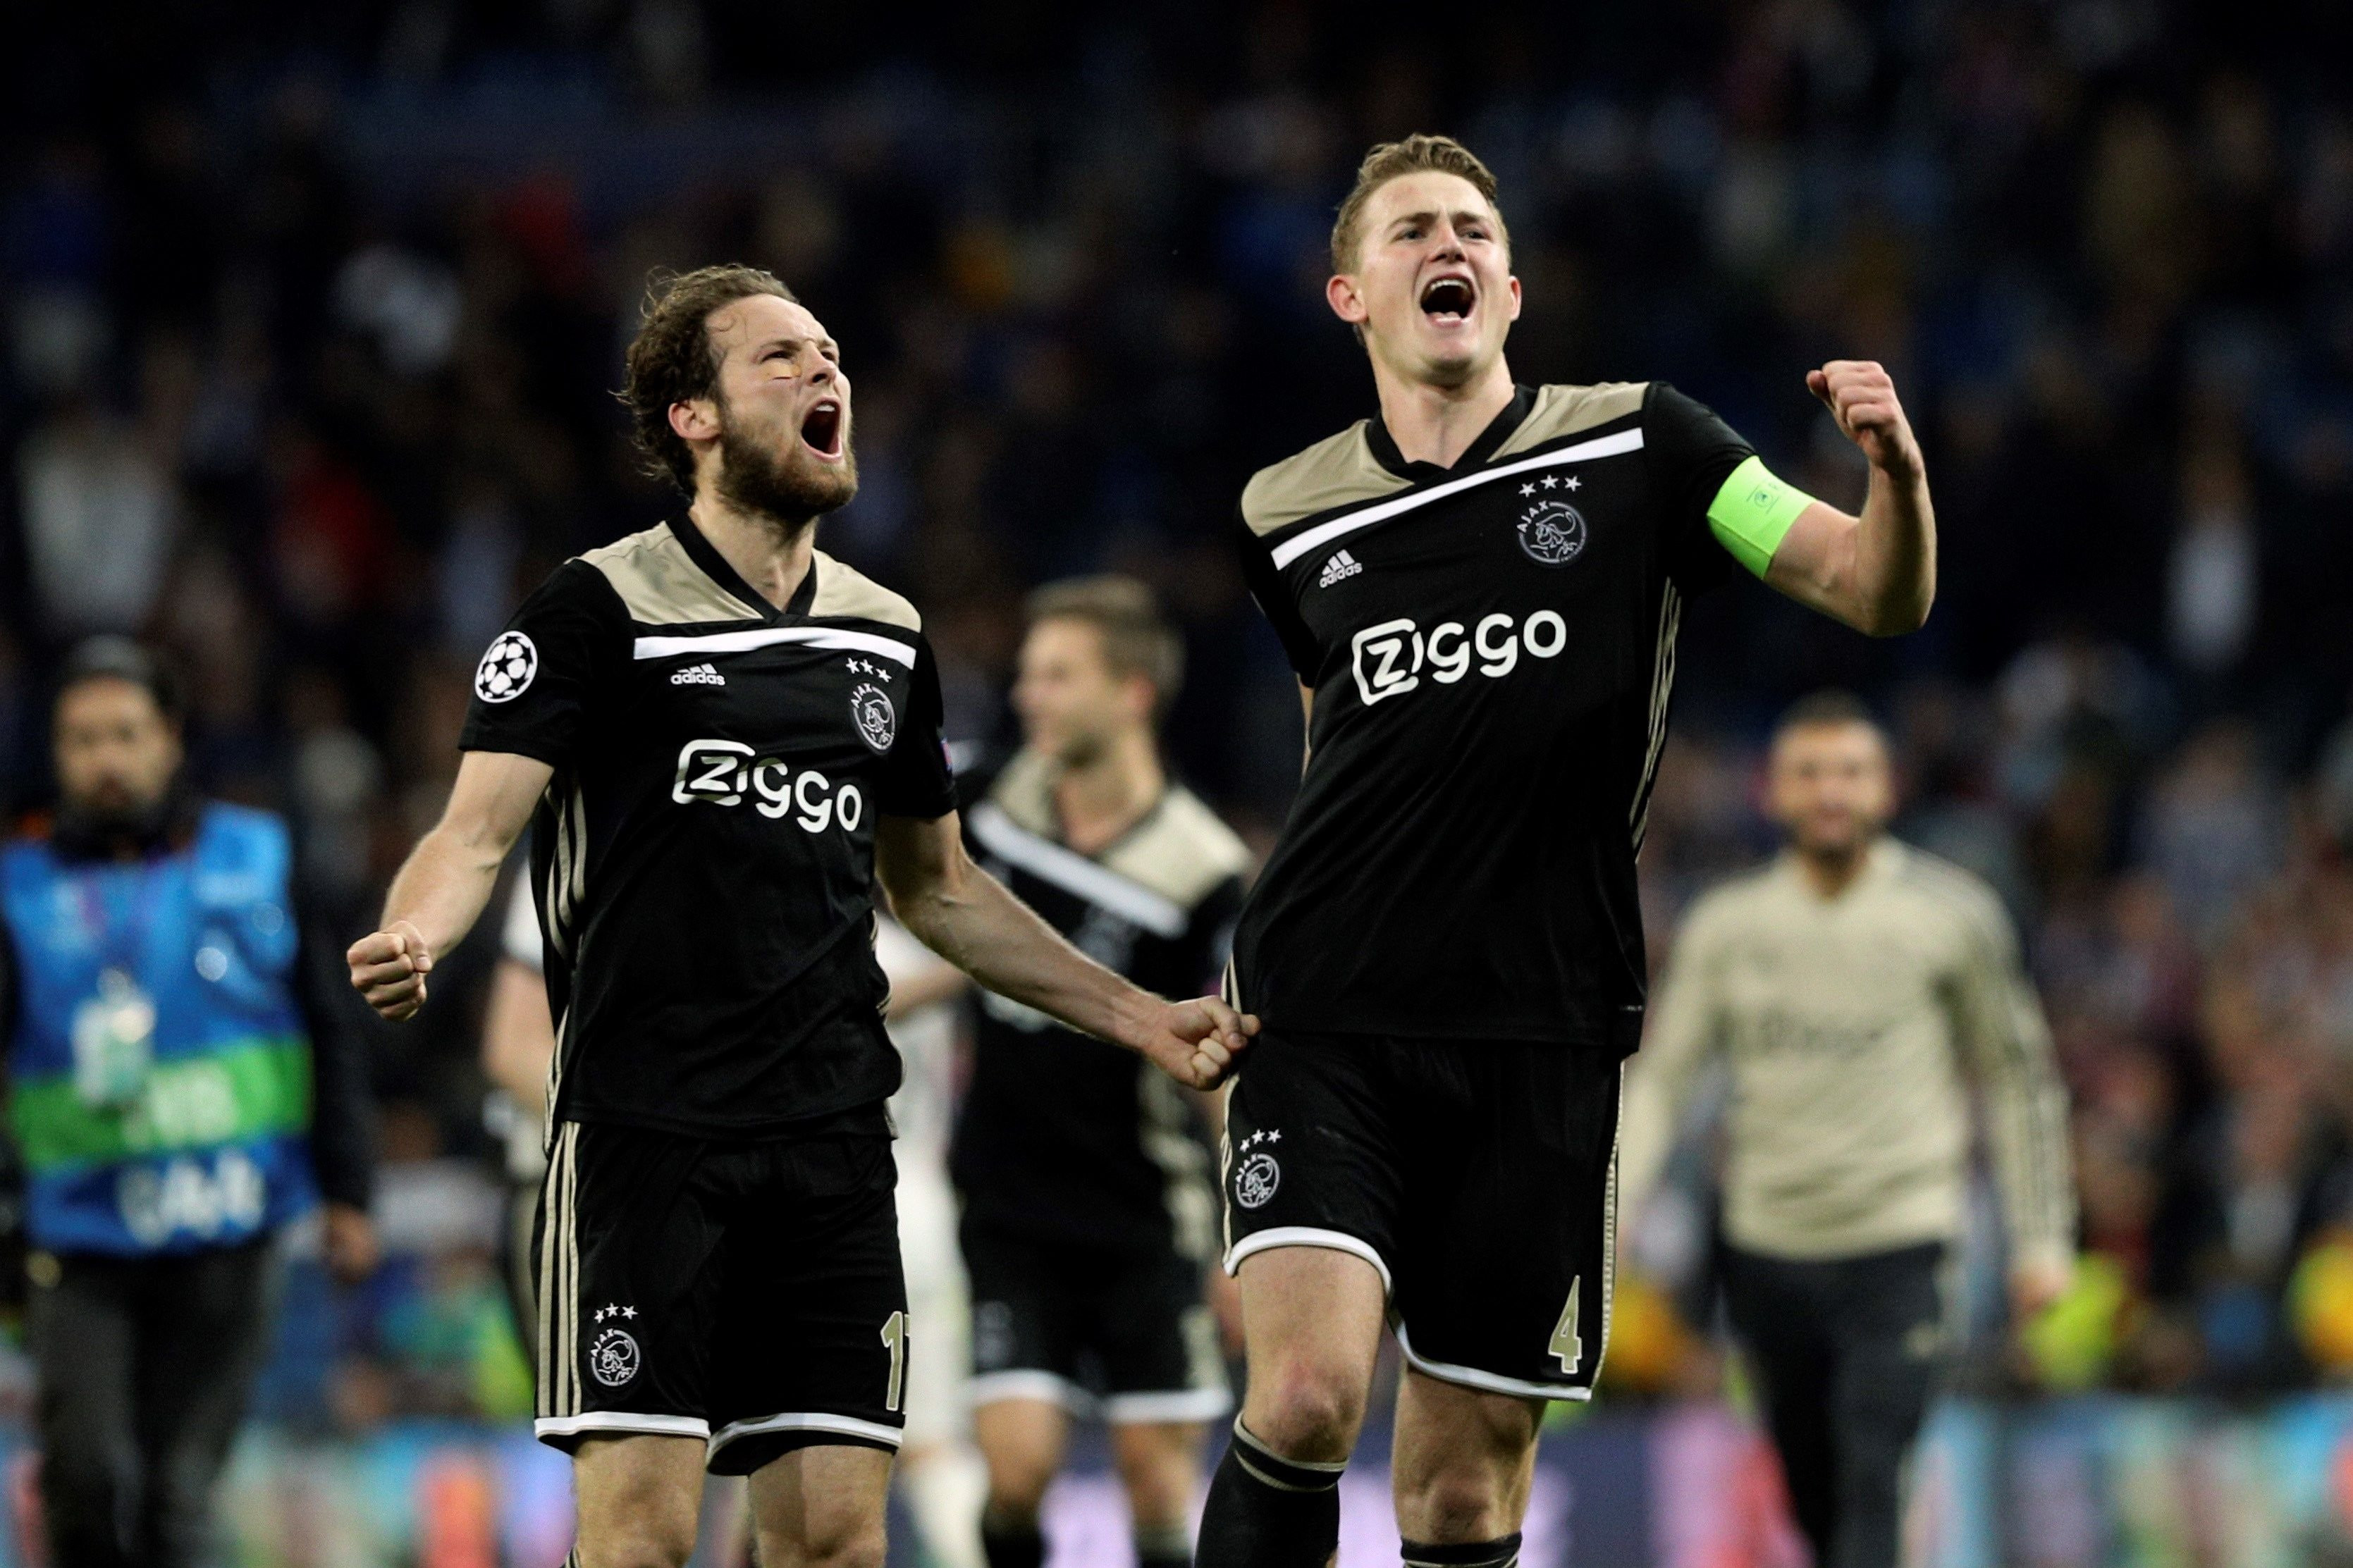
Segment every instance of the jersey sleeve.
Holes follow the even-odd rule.
[[[522,605],[505,631],[493,640],[475,671],[472,696],[459,742],[461,750],[518,753],[559,766],[570,760],[597,693],[620,690],[618,665],[629,656],[628,612],[596,569],[575,560],[563,565]]]
[[[1701,592],[1732,579],[1738,565],[1748,563],[1716,530],[1711,512],[1734,473],[1756,458],[1754,448],[1709,408],[1664,382],[1651,383],[1644,413],[1644,454],[1662,510],[1662,542],[1667,571],[1688,594]],[[1749,567],[1761,577],[1763,563]]]
[[[934,820],[957,809],[957,790],[944,736],[944,700],[935,658],[928,638],[919,637],[907,712],[889,752],[883,759],[876,785],[876,806],[888,815]]]
[[[2072,1256],[2076,1221],[2065,1086],[2057,1067],[2052,1037],[2007,914],[1989,892],[1963,910],[1963,952],[1953,988],[1954,1022],[1978,1079],[1994,1170],[2014,1258],[2020,1260],[2061,1261]]]
[[[1313,686],[1321,662],[1321,652],[1314,634],[1302,617],[1266,543],[1245,522],[1236,522],[1238,548],[1247,585],[1281,640],[1294,672],[1303,683]]]

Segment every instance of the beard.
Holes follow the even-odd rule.
[[[723,405],[717,493],[739,510],[768,518],[795,532],[812,524],[818,516],[839,509],[854,498],[858,486],[856,464],[846,430],[842,438],[843,462],[837,468],[827,466],[806,455],[797,431],[782,443],[764,442],[727,415]]]
[[[189,805],[184,783],[175,775],[156,796],[142,799],[133,788],[120,785],[100,789],[79,798],[67,797],[57,809],[52,840],[71,856],[107,855],[128,849],[143,849],[162,841],[186,814]]]

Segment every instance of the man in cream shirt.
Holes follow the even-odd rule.
[[[1700,899],[1687,920],[1628,1082],[1621,1163],[1630,1215],[1654,1187],[1700,1070],[1720,1054],[1730,1068],[1724,1183],[1725,1289],[1733,1324],[1750,1356],[1798,1519],[1823,1568],[1892,1568],[1896,1562],[1902,1471],[1934,1388],[1946,1332],[1940,1276],[1966,1220],[1973,1091],[1985,1124],[2009,1241],[2012,1308],[2022,1321],[2064,1290],[2072,1265],[2074,1220],[2064,1092],[2010,922],[1992,890],[1973,876],[1885,835],[1894,798],[1885,738],[1858,701],[1825,693],[1791,709],[1772,741],[1768,802],[1789,843],[1779,858]]]

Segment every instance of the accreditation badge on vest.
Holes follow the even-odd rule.
[[[156,1011],[153,1002],[128,972],[111,966],[100,973],[98,994],[83,1001],[74,1011],[70,1027],[76,1094],[83,1104],[94,1110],[124,1110],[137,1102],[144,1089],[152,1065]]]

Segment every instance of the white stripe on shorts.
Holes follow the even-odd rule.
[[[1223,1266],[1229,1276],[1238,1274],[1241,1260],[1257,1252],[1285,1247],[1322,1247],[1349,1253],[1367,1260],[1380,1275],[1385,1295],[1394,1293],[1390,1269],[1377,1249],[1362,1239],[1337,1230],[1314,1226],[1295,1226],[1274,1227],[1249,1234],[1228,1249]]]
[[[536,1437],[573,1436],[598,1432],[615,1432],[709,1438],[709,1426],[704,1418],[670,1415],[597,1411],[558,1417],[543,1417],[533,1422]]]
[[[784,1431],[807,1431],[827,1432],[868,1439],[896,1449],[903,1437],[900,1428],[830,1413],[790,1413],[729,1423],[710,1438],[710,1457],[714,1458],[725,1447],[741,1438],[766,1433]]]

